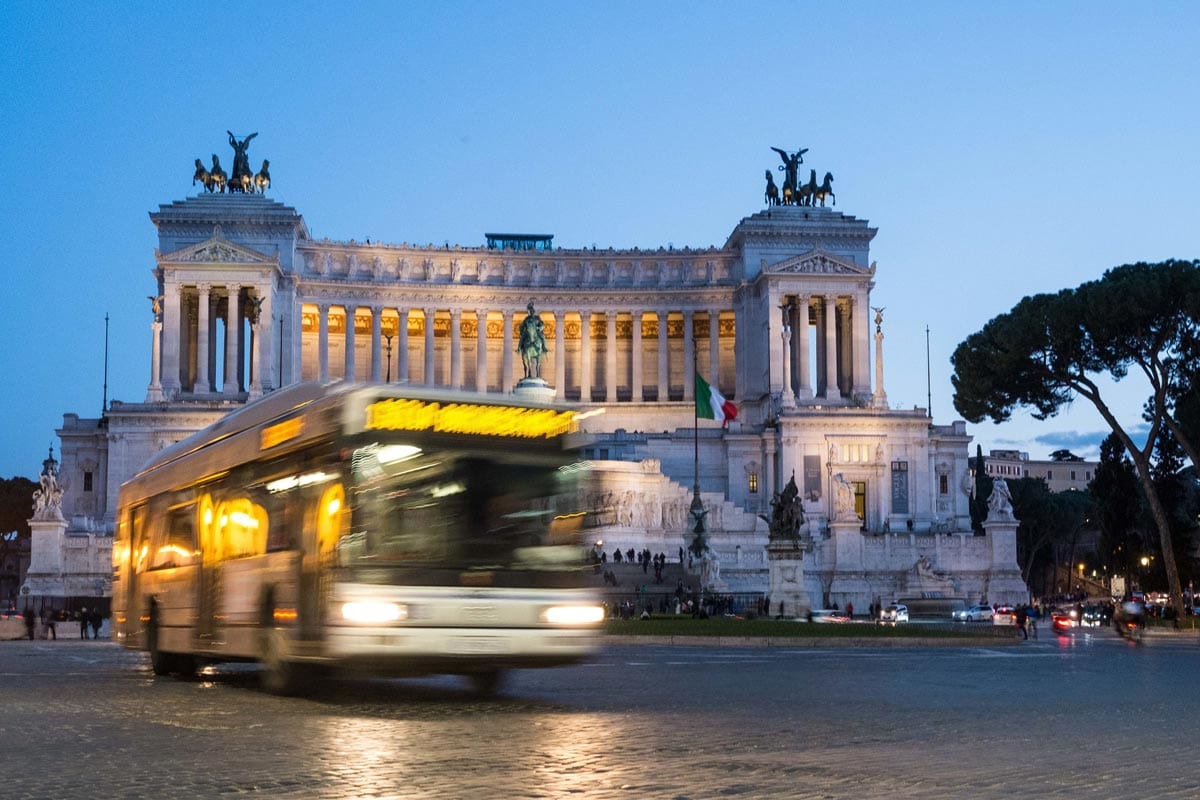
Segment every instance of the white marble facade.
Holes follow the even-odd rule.
[[[739,418],[726,429],[700,421],[698,478],[725,584],[735,591],[767,591],[765,514],[772,494],[794,473],[819,543],[828,527],[831,480],[839,472],[850,482],[863,531],[860,571],[893,575],[928,554],[941,570],[962,573],[959,592],[973,601],[986,592],[988,571],[1014,567],[990,563],[985,537],[970,537],[965,483],[969,440],[963,422],[934,426],[923,409],[890,410],[882,384],[882,326],[873,325],[869,299],[877,273],[868,251],[876,230],[852,216],[825,208],[773,207],[740,220],[723,246],[709,248],[496,250],[480,247],[314,241],[296,210],[260,195],[202,195],[164,205],[150,215],[159,235],[147,349],[150,380],[144,402],[113,402],[104,424],[68,414],[61,429],[63,470],[73,475],[64,508],[111,525],[118,487],[148,456],[255,397],[298,381],[384,381],[507,394],[521,376],[515,333],[531,301],[543,320],[550,349],[541,369],[559,401],[605,412],[586,419],[591,457],[614,499],[604,539],[673,554],[688,538],[677,508],[690,502],[693,473],[694,368],[739,407]],[[806,559],[816,589],[829,557],[819,544]]]

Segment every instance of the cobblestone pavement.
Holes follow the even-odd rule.
[[[1002,647],[939,648],[734,648],[609,646],[592,663],[572,668],[517,673],[500,699],[478,700],[456,678],[396,681],[334,681],[311,699],[278,698],[257,691],[252,666],[224,666],[196,681],[154,678],[145,657],[104,642],[0,642],[0,796],[8,800],[223,798],[692,798],[1193,798],[1200,795],[1200,775],[1189,736],[1200,716],[1200,701],[1192,687],[1200,652],[1196,638],[1156,637],[1137,647],[1103,632]]]

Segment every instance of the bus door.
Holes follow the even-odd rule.
[[[140,581],[146,567],[149,547],[147,525],[147,506],[143,504],[133,509],[126,509],[121,520],[120,543],[113,551],[113,603],[113,623],[119,634],[137,639],[141,634],[142,627],[139,618],[141,611],[140,594]]]
[[[322,618],[331,590],[333,569],[336,564],[336,548],[339,540],[349,529],[349,511],[343,485],[339,482],[323,487],[313,507],[307,497],[305,503],[301,589],[301,614],[302,636],[307,639],[319,638]]]
[[[188,646],[182,636],[194,626],[196,607],[196,576],[199,553],[195,534],[196,508],[194,502],[170,508],[165,514],[155,514],[152,519],[146,569],[143,587],[146,594],[152,597],[155,608],[155,624],[159,627],[160,644],[166,643],[168,652],[181,652]]]
[[[197,598],[196,641],[202,646],[211,646],[217,637],[216,621],[220,594],[221,525],[211,495],[205,494],[200,498],[197,515],[200,547],[200,572],[197,582]]]

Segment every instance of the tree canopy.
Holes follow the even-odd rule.
[[[969,421],[1006,421],[1017,407],[1029,408],[1038,420],[1051,417],[1079,396],[1093,404],[1132,458],[1161,542],[1167,580],[1177,610],[1182,617],[1182,593],[1173,551],[1168,515],[1154,488],[1150,467],[1151,452],[1161,429],[1169,432],[1196,465],[1196,451],[1172,412],[1192,388],[1184,382],[1200,351],[1196,312],[1200,305],[1200,262],[1168,261],[1157,264],[1140,263],[1111,269],[1101,278],[1061,292],[1024,297],[1010,312],[995,317],[961,343],[952,355],[955,408]],[[1148,392],[1144,416],[1150,427],[1145,445],[1137,445],[1104,397],[1100,377],[1106,375],[1119,382],[1133,372],[1145,379]]]

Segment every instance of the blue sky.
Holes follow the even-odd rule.
[[[297,207],[317,238],[479,245],[488,229],[551,232],[560,246],[720,246],[740,219],[762,207],[762,171],[779,163],[770,147],[809,148],[805,165],[835,175],[838,208],[880,228],[871,253],[879,268],[871,305],[885,306],[886,391],[894,406],[926,405],[926,325],[929,329],[934,420],[953,420],[949,358],[957,343],[1025,295],[1077,285],[1122,262],[1197,257],[1200,6],[1189,4],[1045,3],[397,3],[0,3],[0,128],[0,228],[7,254],[0,332],[0,477],[35,474],[66,412],[96,417],[103,401],[104,315],[110,314],[108,398],[140,402],[148,385],[154,231],[146,213],[190,194],[193,159],[229,156],[226,132],[257,133],[249,157],[271,159],[272,197]],[[969,426],[982,447],[1020,448],[1040,458],[1062,445],[1093,455],[1105,426],[1084,403],[1045,423],[1018,413],[1008,424]],[[1124,420],[1135,426],[1143,388],[1120,384],[1113,393]]]

